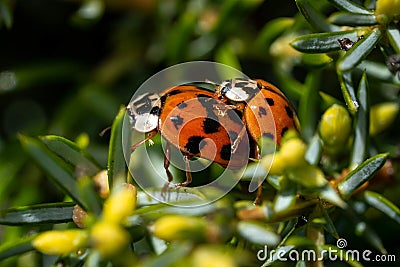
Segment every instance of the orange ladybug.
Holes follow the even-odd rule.
[[[214,92],[193,85],[182,85],[167,89],[162,94],[145,94],[138,97],[128,105],[127,109],[131,124],[133,129],[139,132],[148,133],[146,138],[132,146],[132,151],[158,133],[167,141],[166,154],[164,158],[164,166],[166,170],[169,182],[172,181],[172,174],[168,171],[169,163],[170,145],[174,146],[183,153],[186,166],[186,181],[176,186],[186,186],[192,181],[189,166],[189,160],[193,157],[201,157],[217,163],[225,168],[240,169],[247,164],[249,156],[248,152],[249,148],[248,142],[245,142],[247,137],[246,128],[242,120],[241,112],[231,108],[216,98]]]
[[[243,120],[246,125],[248,133],[256,143],[262,136],[271,137],[278,145],[286,131],[293,128],[299,130],[299,125],[297,117],[293,108],[286,97],[278,88],[263,80],[259,79],[254,80],[242,78],[237,78],[224,81],[216,88],[216,94],[219,99],[227,99],[238,104],[237,109],[243,109]],[[256,157],[259,158],[259,152]]]

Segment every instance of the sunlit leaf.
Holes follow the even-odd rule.
[[[344,72],[348,71],[352,69],[362,61],[374,48],[377,43],[380,39],[382,34],[381,30],[379,28],[375,28],[366,34],[365,34],[363,38],[356,42],[350,50],[346,52],[344,56],[338,60],[337,67],[340,72]]]
[[[350,166],[356,166],[364,161],[367,154],[368,148],[369,126],[369,92],[367,78],[365,71],[359,84],[358,93],[358,100],[359,106],[356,117],[355,124],[355,133],[354,140],[353,149],[350,162],[351,162]]]
[[[321,54],[303,54],[302,57],[302,63],[308,67],[321,68],[330,63],[334,60],[326,54],[319,53]]]
[[[256,222],[246,221],[240,221],[237,226],[237,230],[240,235],[247,240],[254,244],[261,245],[266,245],[270,247],[273,247],[277,245],[281,239],[280,236],[270,229],[264,224]]]
[[[321,157],[322,151],[322,141],[317,133],[311,139],[305,154],[305,158],[308,163],[312,165],[317,165],[319,162]]]
[[[359,106],[358,99],[357,101],[355,90],[353,84],[352,77],[352,73],[350,72],[342,72],[338,71],[338,76],[342,91],[343,96],[346,104],[349,110],[354,115],[357,111]]]
[[[34,250],[34,248],[32,245],[32,241],[35,237],[36,236],[31,236],[31,237],[20,240],[20,241],[7,244],[2,244],[0,247],[0,261],[13,256],[22,254],[26,252]]]
[[[304,0],[296,0],[296,3],[298,8],[302,14],[311,25],[318,31],[331,32],[340,30],[338,29],[340,28],[327,22],[325,17],[308,2],[310,1]]]
[[[355,14],[344,12],[339,12],[331,15],[328,19],[331,23],[338,25],[349,26],[360,26],[373,25],[377,24],[376,18],[374,14],[368,14],[370,15],[362,14]]]
[[[371,10],[369,10],[362,6],[351,1],[347,0],[327,0],[331,3],[336,7],[341,10],[356,14],[363,14],[370,15],[375,13]]]
[[[375,192],[369,191],[365,191],[363,196],[364,196],[365,201],[371,206],[382,212],[400,224],[400,209],[393,203],[380,194]]]
[[[123,128],[123,124],[125,116],[125,111],[126,111],[125,107],[122,107],[114,120],[113,124],[111,128],[111,134],[109,146],[108,159],[108,176],[110,188],[112,188],[115,182],[118,183],[126,181],[127,173],[127,164],[124,157],[123,143],[122,140],[123,132],[122,134]]]
[[[307,53],[323,53],[340,50],[340,44],[338,40],[346,38],[355,41],[357,40],[358,36],[357,30],[349,30],[347,31],[327,32],[321,33],[317,33],[299,36],[292,41],[291,44],[294,48],[302,52]]]
[[[400,32],[398,28],[391,25],[391,27],[390,25],[387,31],[387,34],[389,41],[391,45],[398,55],[400,54]]]
[[[44,143],[34,138],[29,137],[21,135],[19,137],[22,144],[25,149],[43,170],[47,173],[49,178],[67,195],[68,195],[83,207],[86,207],[85,203],[78,191],[77,185],[75,177],[75,169],[73,168],[62,159],[49,149],[48,149]]]
[[[92,156],[73,142],[69,140],[59,136],[51,135],[39,137],[52,152],[56,154],[64,160],[72,165],[78,169],[78,171],[82,171],[81,175],[95,175],[101,168],[99,164],[94,160]]]
[[[296,188],[295,184],[290,182],[291,181],[283,180],[284,182],[281,183],[281,188],[278,192],[275,198],[274,203],[274,208],[275,212],[280,213],[285,211],[289,209],[295,204],[296,198]]]
[[[321,77],[321,73],[317,70],[316,70],[309,73],[306,79],[306,85],[307,91],[303,92],[303,94],[300,99],[300,107],[298,113],[299,118],[303,137],[307,140],[311,139],[315,131],[317,123],[317,107],[319,100],[318,89],[319,91],[319,85]]]
[[[52,224],[70,222],[72,221],[72,213],[75,203],[66,203],[57,203],[36,205],[9,209],[0,211],[0,224],[11,225],[25,225],[48,224]]]
[[[350,197],[354,191],[358,189],[360,186],[373,177],[373,176],[384,164],[388,155],[386,154],[378,154],[368,159],[361,164],[355,169],[348,174],[338,185],[338,191],[345,199]]]

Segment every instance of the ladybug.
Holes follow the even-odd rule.
[[[244,167],[248,161],[248,145],[243,137],[245,132],[247,138],[245,125],[242,119],[242,112],[231,108],[214,96],[216,92],[192,85],[181,85],[170,88],[159,94],[143,94],[128,104],[127,110],[132,128],[140,133],[146,133],[147,137],[132,146],[132,152],[140,145],[151,139],[158,133],[165,139],[167,144],[164,159],[164,167],[168,177],[168,182],[172,181],[172,175],[168,169],[169,163],[170,145],[174,146],[182,152],[186,167],[186,181],[175,186],[179,187],[188,185],[192,180],[188,161],[193,157],[200,157],[217,163],[223,167],[235,170]]]
[[[293,107],[283,93],[275,86],[263,80],[259,79],[254,80],[243,78],[237,78],[224,81],[216,87],[216,95],[218,99],[234,102],[236,109],[243,109],[243,120],[246,126],[248,133],[255,143],[263,136],[271,138],[279,145],[282,138],[286,131],[293,128],[299,131],[299,123]],[[259,152],[256,152],[256,158],[260,157]]]

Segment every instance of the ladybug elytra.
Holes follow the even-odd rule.
[[[189,161],[193,156],[207,159],[229,169],[240,169],[248,163],[248,146],[242,138],[238,139],[242,132],[246,132],[245,126],[241,118],[241,113],[236,111],[217,99],[214,92],[193,85],[182,85],[167,89],[159,95],[155,94],[143,94],[130,103],[127,108],[131,123],[133,129],[139,132],[146,133],[147,137],[132,146],[132,151],[158,133],[166,140],[166,149],[164,159],[164,166],[170,183],[173,177],[169,170],[170,145],[174,146],[183,153],[186,166],[186,181],[176,186],[185,186],[191,182],[191,176],[189,166]]]
[[[233,170],[243,168],[248,162],[250,157],[260,158],[259,149],[257,143],[262,136],[267,136],[279,144],[284,133],[291,128],[298,129],[298,121],[293,108],[285,96],[279,89],[267,82],[259,79],[255,80],[239,78],[224,81],[216,87],[215,91],[210,90],[193,85],[182,85],[169,88],[160,94],[143,94],[128,104],[127,110],[132,127],[136,131],[147,134],[147,137],[132,146],[132,152],[140,145],[151,139],[159,132],[166,141],[166,149],[164,157],[164,167],[168,177],[168,182],[172,181],[172,175],[168,169],[171,144],[183,153],[186,169],[186,181],[176,186],[187,186],[192,180],[188,161],[195,156],[206,159]]]

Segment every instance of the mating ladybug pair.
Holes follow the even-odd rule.
[[[165,139],[167,144],[164,159],[164,166],[170,183],[173,177],[169,170],[170,145],[174,146],[182,152],[186,165],[186,181],[176,186],[187,186],[192,180],[188,161],[193,157],[200,157],[218,163],[223,167],[235,170],[246,166],[250,158],[260,159],[260,155],[257,142],[263,135],[272,139],[278,144],[286,131],[292,128],[298,129],[297,118],[293,109],[287,99],[280,90],[266,81],[238,78],[224,81],[216,87],[215,91],[192,85],[182,85],[170,88],[159,94],[145,93],[129,103],[127,109],[132,127],[136,131],[147,134],[146,138],[133,145],[132,152],[139,146],[152,138],[158,133]]]

